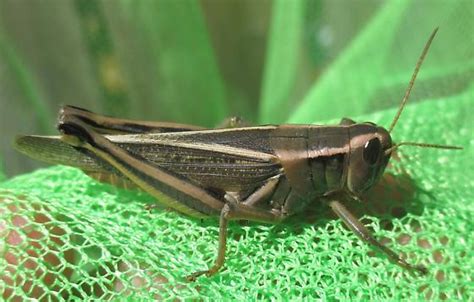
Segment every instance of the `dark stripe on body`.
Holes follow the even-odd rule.
[[[115,160],[129,170],[134,174],[141,179],[145,181],[151,186],[155,188],[164,194],[177,201],[183,204],[187,207],[195,210],[207,216],[214,216],[219,214],[221,210],[209,206],[205,203],[198,199],[192,197],[185,193],[165,184],[162,182],[150,176],[146,173],[140,170],[136,169],[132,166],[118,158],[113,156]],[[221,209],[224,205],[223,199],[223,195],[217,195],[215,191],[213,192],[206,190],[206,194],[209,194],[222,203]],[[162,171],[169,174],[172,176],[179,178],[179,176],[173,174],[168,171]]]
[[[350,149],[350,136],[348,127],[344,126],[329,126],[325,127],[316,127],[310,128],[308,135],[308,152],[310,159],[310,164],[312,173],[313,184],[315,188],[315,195],[322,196],[329,192],[341,189],[344,185],[344,177],[345,162],[349,155]]]

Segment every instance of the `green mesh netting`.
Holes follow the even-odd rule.
[[[53,167],[12,179],[0,184],[1,238],[0,270],[4,272],[0,280],[3,299],[20,300],[28,296],[45,300],[98,298],[105,299],[160,299],[185,298],[242,299],[269,298],[277,300],[293,298],[314,297],[326,299],[353,299],[416,298],[467,299],[474,292],[473,185],[473,148],[471,113],[473,102],[472,87],[467,93],[441,101],[430,100],[407,107],[394,134],[395,138],[457,144],[465,147],[464,151],[450,151],[410,148],[403,149],[379,186],[374,189],[363,204],[352,203],[348,206],[367,223],[384,243],[400,252],[412,262],[427,265],[430,274],[422,277],[410,275],[362,243],[325,209],[316,203],[307,214],[277,226],[235,222],[231,224],[226,266],[220,273],[210,278],[203,277],[194,283],[186,283],[183,277],[191,272],[205,268],[213,261],[217,251],[217,220],[199,221],[165,210],[146,211],[144,206],[154,202],[153,198],[143,193],[121,190],[92,180],[76,169],[61,167]],[[389,110],[361,118],[387,125],[395,111]]]

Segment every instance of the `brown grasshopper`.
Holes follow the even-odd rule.
[[[112,176],[139,187],[153,196],[162,204],[190,216],[202,218],[219,216],[219,248],[217,258],[211,268],[191,274],[187,278],[193,280],[204,274],[210,276],[218,272],[224,263],[227,237],[227,225],[230,220],[247,220],[268,223],[279,223],[289,216],[304,210],[312,200],[318,199],[327,204],[359,238],[384,252],[388,258],[403,268],[425,274],[428,270],[423,266],[409,264],[396,253],[376,240],[363,224],[347,210],[340,200],[341,195],[356,199],[375,184],[383,173],[393,151],[403,145],[451,149],[460,147],[410,142],[393,143],[390,135],[408,99],[420,67],[436,33],[435,29],[426,44],[417,64],[399,109],[388,130],[369,122],[357,123],[349,119],[343,119],[339,125],[326,126],[316,125],[271,125],[252,127],[243,127],[238,119],[231,119],[228,128],[210,129],[189,125],[126,120],[102,116],[77,107],[67,106],[61,108],[58,125],[61,136],[21,136],[16,139],[16,148],[30,157],[51,163],[68,165],[80,168],[90,175],[102,179]]]

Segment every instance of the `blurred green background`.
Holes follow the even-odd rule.
[[[109,115],[141,119],[173,121],[213,126],[226,117],[236,115],[254,123],[314,122],[375,111],[398,104],[419,54],[430,32],[437,26],[441,28],[417,83],[411,101],[439,98],[463,92],[473,81],[473,23],[474,17],[472,1],[394,1],[356,0],[352,1],[304,0],[291,1],[209,0],[110,1],[82,0],[7,1],[0,0],[0,155],[4,172],[8,177],[40,166],[11,149],[11,142],[16,134],[54,134],[56,114],[61,104],[71,104]]]

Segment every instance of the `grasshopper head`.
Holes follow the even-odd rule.
[[[347,189],[356,196],[372,187],[377,181],[383,173],[387,165],[393,151],[402,146],[414,146],[428,148],[432,148],[456,150],[462,149],[462,147],[427,143],[411,142],[401,142],[397,144],[393,144],[390,134],[396,125],[403,110],[408,100],[415,81],[420,68],[438,29],[437,27],[432,33],[427,42],[418,60],[406,91],[396,114],[387,130],[372,123],[355,124],[349,127],[350,135],[350,148],[347,168]]]
[[[350,152],[348,160],[347,173],[347,189],[356,196],[372,187],[376,183],[383,173],[390,159],[391,153],[386,151],[392,149],[392,140],[389,132],[384,128],[371,123],[364,123],[362,124],[356,124],[350,127]]]

